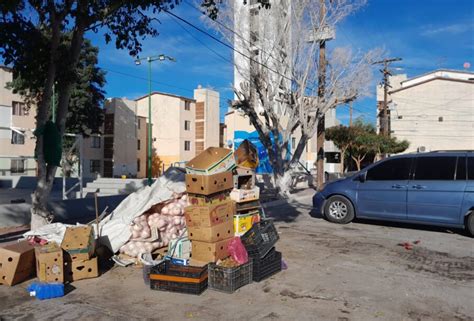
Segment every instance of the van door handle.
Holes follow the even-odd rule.
[[[395,184],[391,186],[393,187],[391,188],[398,189],[404,188],[407,186],[405,185]]]
[[[413,185],[412,188],[417,189],[426,189],[427,187],[428,186],[417,185]]]

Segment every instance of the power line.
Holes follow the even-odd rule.
[[[270,53],[266,52],[263,48],[258,47],[255,43],[247,39],[234,30],[216,19],[217,20],[212,19],[198,8],[190,3],[186,0],[183,1],[189,6],[193,8],[200,13],[210,20],[211,20],[221,26],[225,29],[229,31],[243,40],[256,48],[266,54],[278,63],[282,63]]]
[[[108,69],[110,68],[105,68],[101,67],[101,69],[106,70],[106,71],[122,75],[128,77],[137,79],[145,81],[149,81],[149,79],[147,78],[134,75],[114,70]],[[180,87],[159,81],[151,80],[152,83],[155,83],[160,85],[169,87],[189,92],[194,93],[194,90],[187,88]],[[230,98],[222,96],[213,95],[212,93],[208,93],[208,95],[217,98],[231,99]]]
[[[228,48],[257,64],[290,81],[295,81],[295,80],[285,75],[283,75],[277,71],[258,61],[252,58],[236,49],[232,46],[222,41],[201,28],[196,26],[190,22],[165,9],[163,9],[163,11],[188,25],[218,42]],[[306,89],[308,89],[312,90],[314,88],[310,88],[306,86]]]
[[[230,63],[233,64],[233,61],[225,57],[207,45],[205,43],[195,36],[187,29],[174,17],[172,17],[173,21],[178,24],[181,28],[202,45],[219,57],[225,61]]]

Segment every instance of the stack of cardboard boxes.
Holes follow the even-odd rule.
[[[229,196],[229,192],[233,187],[233,175],[232,170],[235,166],[232,150],[227,149],[210,147],[189,162],[186,167],[186,187],[190,205],[185,210],[185,215],[188,232],[188,236],[192,243],[191,260],[191,265],[202,265],[229,257],[227,246],[234,235],[233,218],[235,211],[234,204]]]
[[[256,148],[249,142],[245,139],[234,153],[237,166],[234,170],[233,183],[233,189],[230,195],[231,199],[235,201],[236,205],[236,214],[234,217],[234,228],[236,236],[240,236],[244,234],[251,228],[253,224],[260,221],[260,217],[261,207],[259,199],[260,193],[259,187],[255,183],[255,170],[258,165],[258,156]]]
[[[64,251],[64,281],[71,282],[83,279],[98,277],[98,264],[97,257],[94,256],[95,252],[95,240],[93,228],[90,226],[78,226],[76,227],[67,228],[61,246]]]

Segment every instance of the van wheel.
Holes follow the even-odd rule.
[[[466,222],[465,226],[467,231],[470,235],[472,237],[474,237],[474,212],[470,211],[472,212],[467,216],[466,221]]]
[[[354,209],[351,202],[346,198],[342,196],[335,195],[329,198],[326,203],[324,209],[324,213],[327,220],[331,222],[342,224],[346,224],[350,222],[354,219],[355,215],[354,213]]]

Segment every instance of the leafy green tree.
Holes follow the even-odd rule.
[[[354,161],[358,170],[361,170],[362,162],[370,157],[374,159],[376,155],[391,154],[401,153],[409,147],[409,142],[405,140],[399,141],[395,138],[377,134],[375,128],[372,124],[365,123],[361,120],[356,120],[353,126],[350,127],[341,125],[329,128],[326,131],[326,139],[333,141],[336,146],[341,150],[343,165],[347,160],[349,158]]]
[[[100,32],[104,35],[106,42],[114,41],[117,48],[128,50],[131,56],[137,56],[142,48],[140,40],[147,36],[156,36],[158,32],[151,23],[155,18],[150,15],[159,11],[171,9],[179,2],[175,0],[138,0],[134,1],[112,0],[75,0],[53,1],[25,0],[0,1],[0,54],[6,65],[12,66],[15,74],[24,79],[28,79],[30,83],[27,94],[35,97],[37,102],[36,124],[38,129],[50,132],[55,130],[48,124],[53,84],[57,82],[58,106],[57,110],[55,142],[64,135],[70,102],[74,91],[81,51],[83,47],[86,33],[96,33]],[[38,135],[36,142],[35,152],[37,156],[38,172],[38,185],[32,196],[32,216],[31,227],[35,228],[45,224],[53,217],[47,208],[47,203],[58,163],[50,161],[44,151],[50,143],[45,141],[43,135]]]

